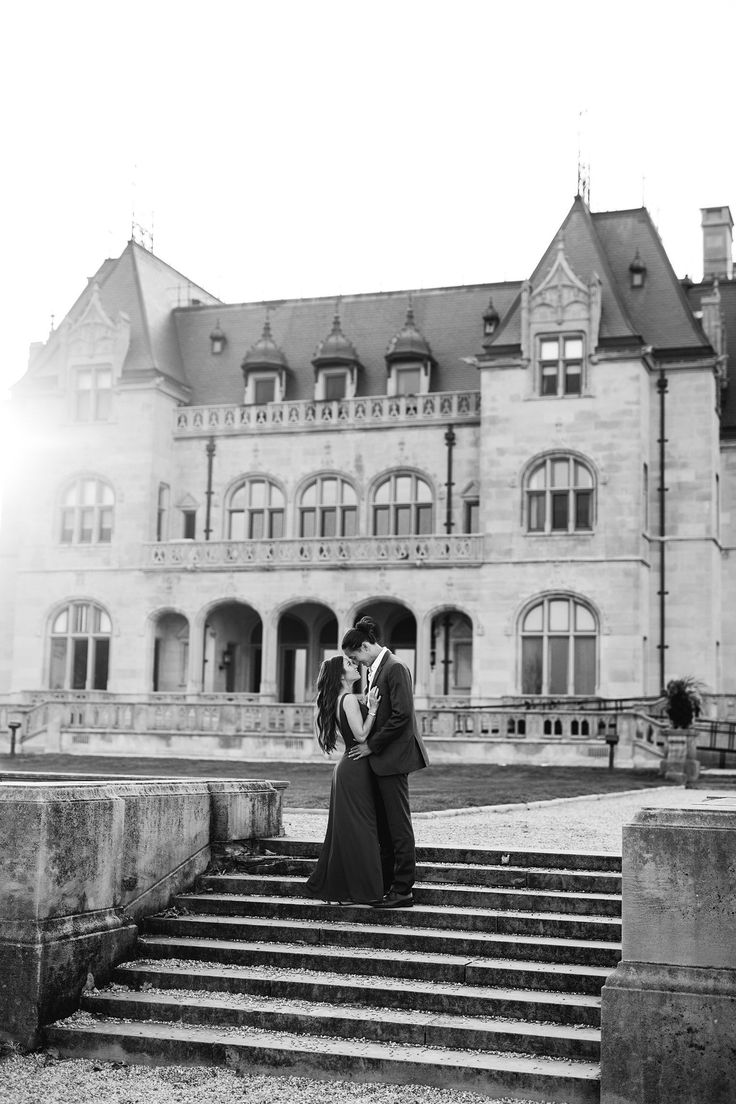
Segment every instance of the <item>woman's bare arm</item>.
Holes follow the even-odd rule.
[[[365,701],[368,707],[368,713],[364,721],[360,708],[358,696],[352,695],[347,695],[344,700],[345,713],[354,738],[359,743],[365,742],[373,727],[380,697],[377,688],[371,688]]]

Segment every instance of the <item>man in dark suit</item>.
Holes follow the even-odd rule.
[[[342,648],[345,655],[368,670],[368,688],[376,687],[380,695],[374,727],[366,742],[354,746],[349,753],[351,758],[369,757],[377,791],[377,813],[385,896],[375,907],[387,908],[412,907],[416,864],[415,845],[409,800],[408,774],[430,764],[419,733],[414,708],[411,676],[405,665],[377,641],[377,627],[371,618],[363,618],[343,637]]]

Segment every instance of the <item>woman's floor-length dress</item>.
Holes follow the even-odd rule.
[[[367,758],[352,760],[347,755],[356,742],[345,714],[344,695],[339,704],[339,728],[345,743],[345,752],[333,771],[328,820],[325,838],[316,867],[306,882],[306,889],[311,896],[328,901],[368,903],[380,900],[384,893],[376,815],[376,802],[372,772]]]

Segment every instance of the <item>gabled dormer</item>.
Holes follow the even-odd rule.
[[[98,285],[94,284],[89,298],[79,318],[65,321],[58,331],[67,389],[70,401],[72,420],[80,422],[106,421],[111,417],[113,388],[119,382],[130,341],[130,320],[122,311],[115,322],[108,315],[103,306]]]
[[[521,353],[533,370],[532,390],[536,395],[563,397],[583,394],[587,388],[587,369],[590,356],[598,344],[601,315],[601,279],[594,273],[587,286],[575,273],[566,258],[563,238],[558,243],[556,257],[549,272],[536,287],[529,280],[521,286]]]

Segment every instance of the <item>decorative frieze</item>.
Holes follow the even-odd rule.
[[[480,418],[480,391],[431,393],[423,395],[375,396],[329,401],[306,400],[277,402],[259,405],[181,406],[174,413],[174,437],[188,437],[289,432],[295,429],[302,431],[347,428],[384,428],[388,425],[423,424],[441,422],[478,422]]]
[[[382,565],[410,565],[427,564],[448,566],[477,565],[483,562],[483,537],[479,535],[325,538],[234,541],[179,541],[144,544],[144,566],[149,568],[174,569],[228,570],[277,566],[281,568],[301,568],[305,566]]]

